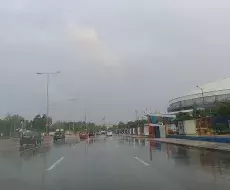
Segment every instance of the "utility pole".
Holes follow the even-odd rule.
[[[139,120],[138,113],[140,112],[137,110],[135,110],[136,120],[137,122]],[[139,123],[135,128],[135,134],[138,135],[138,131]],[[132,128],[132,130],[133,130],[133,129]]]
[[[87,116],[86,113],[87,115],[87,110],[85,108],[85,129],[88,133],[87,124]]]
[[[102,119],[104,127],[106,126],[106,118],[105,115]]]
[[[47,82],[46,87],[46,133],[48,133],[49,121],[49,87],[50,79],[50,75],[58,74],[61,72],[59,71],[55,72],[39,72],[35,74],[42,75],[46,75],[47,79],[46,84]]]
[[[74,132],[75,122],[74,118],[75,112],[75,107],[76,101],[80,98],[74,98],[70,99],[67,99],[73,103],[73,118],[72,129]]]
[[[12,137],[12,123],[10,123],[10,137]]]
[[[137,120],[139,119],[138,114],[139,113],[138,110],[135,110],[136,121]]]

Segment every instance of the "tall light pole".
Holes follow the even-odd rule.
[[[102,119],[104,127],[106,126],[106,118],[105,115]]]
[[[202,99],[203,103],[202,102],[204,108],[204,92],[203,88],[201,88],[198,84],[197,87],[198,88],[201,90],[202,95]]]
[[[48,133],[49,119],[49,89],[50,75],[58,74],[61,72],[59,71],[55,72],[39,72],[35,74],[42,75],[46,75],[47,79],[47,87],[46,85],[47,89],[46,89],[47,91],[46,96],[47,100],[46,105],[46,133]]]
[[[76,101],[80,98],[72,98],[67,100],[71,101],[73,104],[73,116],[75,112],[74,113],[75,107],[75,105]],[[74,131],[74,126],[75,122],[73,117],[73,127],[72,125],[73,129]]]
[[[85,123],[85,129],[87,132],[88,133],[87,120],[87,109],[85,109],[85,119],[84,117]]]
[[[135,114],[136,119],[135,117],[136,121],[139,120],[139,115],[138,117],[139,111],[138,110],[134,110]]]

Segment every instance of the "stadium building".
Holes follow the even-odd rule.
[[[171,100],[169,102],[168,112],[174,112],[196,108],[208,108],[215,107],[217,101],[218,102],[226,100],[230,100],[230,78],[226,78],[224,79],[198,86],[192,91],[191,92]]]

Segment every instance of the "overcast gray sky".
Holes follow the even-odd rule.
[[[34,74],[38,72],[62,71],[59,75],[52,76],[50,86],[50,113],[54,119],[69,120],[73,118],[73,106],[66,99],[74,97],[79,97],[75,112],[75,119],[83,120],[85,106],[88,110],[88,119],[100,123],[102,117],[106,115],[107,123],[113,123],[121,120],[125,121],[135,119],[134,109],[142,111],[146,109],[166,111],[169,100],[195,88],[197,84],[201,84],[221,78],[230,76],[230,37],[230,4],[229,0],[117,0],[42,0],[38,1],[26,0],[1,0],[0,13],[0,106],[0,115],[4,116],[7,112],[18,113],[30,119],[37,113],[45,113],[46,77]]]

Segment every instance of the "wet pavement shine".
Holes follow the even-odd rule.
[[[141,189],[174,190],[192,190],[196,189],[209,190],[219,189],[224,190],[230,188],[230,154],[225,152],[212,151],[182,146],[173,145],[152,141],[150,142],[144,139],[135,139],[127,137],[107,137],[101,136],[89,141],[85,140],[83,141],[71,137],[66,139],[66,142],[60,141],[54,144],[50,141],[45,141],[41,147],[29,147],[22,149],[14,148],[4,149],[0,150],[0,189],[32,190],[68,190],[77,189],[81,190],[104,189],[109,189],[113,190],[122,189],[129,189],[136,190]]]

